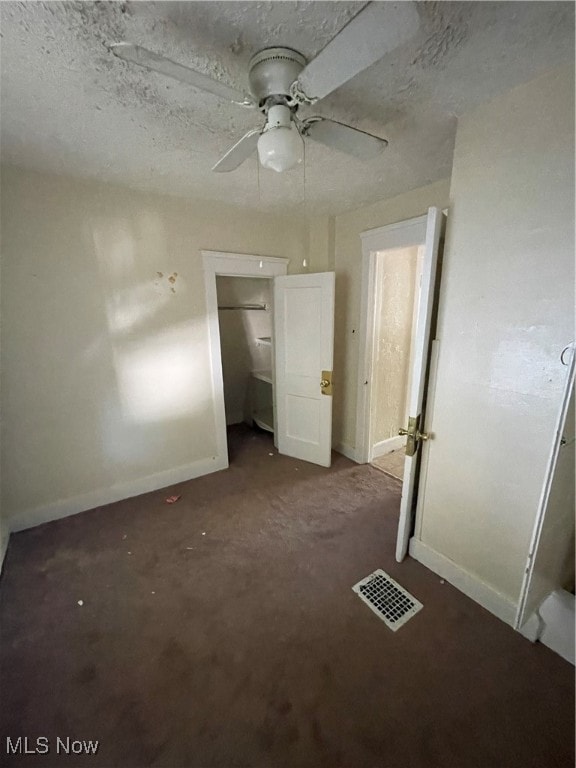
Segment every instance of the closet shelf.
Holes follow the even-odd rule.
[[[274,432],[274,425],[273,408],[266,408],[259,411],[257,411],[252,414],[253,421],[261,428],[267,431]]]
[[[258,371],[252,371],[252,377],[263,381],[272,384],[272,370],[262,370]]]

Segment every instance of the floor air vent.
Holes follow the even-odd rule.
[[[395,631],[410,619],[424,606],[381,569],[378,569],[352,587],[359,596],[387,625],[391,629]]]

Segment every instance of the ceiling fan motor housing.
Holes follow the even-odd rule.
[[[249,65],[249,80],[251,92],[256,99],[261,110],[265,112],[270,104],[279,103],[285,103],[289,100],[290,88],[295,81],[306,64],[306,60],[303,55],[289,48],[275,47],[262,50],[253,56]],[[273,97],[283,97],[280,101]]]

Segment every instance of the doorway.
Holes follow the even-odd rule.
[[[431,334],[436,291],[436,278],[442,237],[445,225],[445,213],[432,206],[427,215],[362,233],[362,282],[359,349],[356,448],[358,462],[365,463],[372,461],[375,452],[402,447],[395,437],[406,436],[406,451],[403,460],[403,475],[396,555],[399,562],[405,557],[414,519],[419,477],[425,458],[423,447],[432,435],[426,429],[425,392],[431,369],[432,357]],[[390,434],[395,426],[392,419],[382,440],[375,440],[375,412],[379,413],[378,400],[388,396],[391,392],[382,390],[378,397],[378,361],[383,358],[386,363],[382,368],[390,377],[393,356],[398,370],[398,360],[408,367],[409,375],[403,378],[397,369],[392,385],[390,378],[386,385],[407,396],[395,396],[396,408],[391,410],[396,421],[402,415],[408,414],[407,423],[398,429],[399,435]],[[380,337],[378,329],[383,310],[387,313],[404,302],[402,323],[392,318],[403,329],[396,339],[403,338],[402,346],[387,340],[383,348],[379,349]],[[380,256],[384,252],[394,252],[401,269],[401,273],[390,272],[389,291],[384,288],[386,281],[378,277],[388,261]],[[396,303],[395,293],[402,282],[399,275],[410,274],[410,255],[414,260],[415,281],[403,278],[409,292],[400,289],[401,299]]]
[[[251,397],[253,374],[263,370],[259,368],[259,361],[264,362],[265,351],[263,339],[272,338],[271,284],[275,277],[286,275],[288,262],[285,258],[207,251],[202,251],[210,343],[211,376],[215,413],[215,429],[220,468],[229,467],[228,437],[227,426],[250,418],[253,409]],[[271,389],[273,357],[270,353],[269,379]],[[258,335],[267,321],[270,332]],[[226,335],[221,336],[221,320]],[[223,351],[226,357],[226,370],[223,364]],[[274,396],[273,391],[269,391],[270,401]],[[271,431],[276,427],[272,418]]]
[[[270,433],[274,433],[273,361],[272,348],[273,322],[272,301],[273,287],[271,279],[230,276],[216,276],[218,313],[226,422],[227,428],[241,424],[256,425]]]
[[[288,259],[204,251],[203,256],[210,351],[210,373],[213,396],[216,439],[218,454],[215,458],[218,470],[229,466],[226,424],[227,416],[220,332],[217,279],[222,278],[250,278],[250,286],[264,279],[273,286],[273,311],[271,315],[270,332],[252,338],[256,346],[271,346],[269,361],[272,369],[251,367],[252,391],[258,383],[272,385],[272,413],[267,425],[273,428],[275,444],[279,453],[329,467],[331,462],[333,330],[334,324],[334,272],[287,275]],[[262,306],[251,307],[246,304],[240,309],[223,309],[219,311],[267,312],[266,301],[256,302]],[[228,416],[235,419],[245,410],[241,393],[234,415],[229,405]],[[263,411],[254,409],[250,415],[257,424]],[[253,328],[251,334],[260,334],[260,330]],[[224,283],[222,290],[229,290]]]
[[[373,377],[372,388],[374,403],[370,410],[369,449],[369,460],[377,468],[399,479],[403,480],[406,437],[399,434],[399,430],[408,422],[408,396],[411,381],[420,280],[422,270],[423,246],[413,245],[407,247],[376,252],[375,304]]]

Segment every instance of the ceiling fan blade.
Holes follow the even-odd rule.
[[[413,2],[378,2],[370,3],[352,19],[302,71],[297,80],[297,87],[308,100],[313,101],[323,98],[394,49],[413,37],[419,26],[419,15]]]
[[[124,42],[110,45],[110,50],[119,58],[145,68],[191,85],[199,89],[213,94],[221,98],[243,106],[255,106],[254,102],[244,94],[237,90],[190,68],[172,61],[160,55],[154,53],[140,46]]]
[[[219,173],[232,171],[239,167],[256,149],[259,137],[262,131],[259,127],[249,131],[213,166],[212,170]]]
[[[301,131],[302,135],[362,160],[374,159],[388,145],[387,141],[342,123],[319,117],[305,119],[301,125]]]

